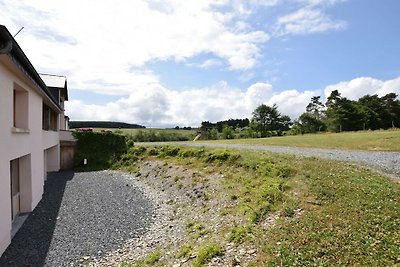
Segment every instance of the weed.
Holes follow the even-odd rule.
[[[188,232],[191,236],[192,239],[196,240],[210,232],[206,229],[203,224],[195,221],[190,221],[188,222],[187,222],[186,226],[188,230]]]
[[[237,243],[239,244],[246,240],[252,233],[253,229],[252,226],[234,226],[236,227],[232,228],[227,241]]]
[[[296,201],[292,200],[287,200],[283,205],[281,215],[285,217],[293,217],[295,215],[295,211],[298,207],[298,203]]]
[[[174,182],[176,182],[182,179],[184,177],[178,176],[174,176]]]
[[[161,257],[161,253],[158,249],[157,251],[155,251],[149,255],[144,259],[144,263],[148,265],[151,265],[157,262]]]
[[[252,209],[249,216],[250,221],[254,224],[256,224],[262,221],[263,217],[271,211],[271,207],[269,203],[264,203],[266,204],[262,205],[255,209]]]
[[[208,262],[215,257],[223,255],[223,251],[224,252],[220,245],[219,245],[215,243],[212,243],[207,246],[200,248],[199,252],[198,252],[197,256],[193,265],[194,267],[198,267],[202,266]]]
[[[178,258],[183,258],[190,257],[192,253],[193,249],[192,245],[186,244],[181,247],[181,248],[178,252],[176,256]]]
[[[147,255],[144,259],[140,259],[136,261],[134,265],[130,264],[128,265],[124,265],[124,267],[142,267],[146,266],[153,265],[160,260],[161,256],[161,252],[158,250],[157,250]]]

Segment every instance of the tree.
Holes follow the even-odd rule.
[[[298,120],[295,121],[293,128],[293,132],[302,134],[309,133],[315,133],[320,131],[324,131],[326,130],[326,126],[324,122],[318,117],[313,114],[312,114],[305,112],[300,116]]]
[[[329,130],[334,131],[347,131],[362,130],[366,122],[366,117],[365,110],[362,106],[358,101],[353,101],[341,96],[338,90],[334,90],[328,98],[326,104],[327,110],[326,108],[325,114],[326,116],[325,121]]]
[[[318,131],[324,131],[326,128],[326,126],[322,119],[323,119],[325,105],[320,101],[321,96],[313,96],[310,102],[306,108],[306,112],[301,115],[298,120],[295,121],[294,125],[293,132],[304,134],[305,133],[314,133]]]
[[[321,118],[323,113],[323,110],[325,106],[320,100],[321,97],[319,96],[314,96],[311,98],[311,102],[307,105],[306,110],[307,113],[313,115],[318,118]]]
[[[340,99],[342,99],[341,94],[337,91],[339,90],[335,90],[333,91],[332,91],[329,97],[328,97],[326,102],[325,105],[327,108],[335,106]]]
[[[383,101],[383,107],[384,113],[381,119],[383,122],[383,128],[398,127],[400,127],[400,100],[397,99],[397,94],[393,93],[389,93],[381,98]]]
[[[272,107],[262,104],[255,109],[252,114],[253,115],[252,120],[252,124],[256,125],[256,130],[260,132],[262,137],[266,137],[268,135],[268,131],[278,131],[279,133],[282,131],[288,130],[291,124],[290,116],[283,116],[279,113],[277,105],[275,103]]]

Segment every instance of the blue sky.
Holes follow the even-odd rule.
[[[23,26],[24,30],[15,38],[39,72],[67,75],[70,100],[65,109],[72,120],[115,120],[142,124],[150,127],[197,126],[204,120],[214,121],[235,118],[249,117],[256,106],[263,103],[270,105],[276,103],[283,114],[288,114],[294,119],[302,113],[312,95],[321,95],[324,99],[333,89],[338,89],[344,96],[354,99],[366,94],[375,94],[383,95],[389,92],[400,94],[400,63],[399,59],[400,35],[400,1],[392,0],[204,0],[195,1],[175,0],[120,0],[111,2],[90,0],[83,2],[75,0],[63,2],[41,0],[25,1],[0,0],[0,24],[4,25],[13,33]]]

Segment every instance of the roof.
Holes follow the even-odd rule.
[[[49,74],[45,74],[39,73],[40,76],[47,86],[50,87],[60,88],[65,88],[66,86],[66,77],[64,76],[55,75]]]
[[[61,111],[62,109],[57,99],[54,98],[49,89],[41,78],[36,70],[14,38],[5,26],[0,25],[0,54],[7,54],[17,66],[21,68],[21,69],[30,79],[33,83],[37,85],[37,86],[52,103]]]
[[[60,90],[64,90],[65,100],[68,100],[67,80],[66,76],[57,75],[51,74],[47,74],[39,73],[39,74],[41,78],[50,89],[55,88]],[[56,95],[59,96],[59,93],[55,94],[53,92],[53,90],[49,90],[56,96]]]

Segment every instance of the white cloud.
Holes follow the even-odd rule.
[[[324,91],[327,98],[333,90],[338,90],[342,96],[353,100],[357,100],[361,97],[367,94],[371,95],[376,94],[380,97],[393,92],[400,95],[400,76],[392,80],[383,81],[369,77],[359,77],[349,81],[345,81],[332,85],[328,85]]]
[[[334,20],[332,19],[320,9],[316,8],[308,7],[304,7],[294,12],[278,18],[276,25],[276,34],[280,36],[287,35],[304,35],[316,33],[320,33],[332,30],[341,30],[347,28],[347,23],[343,21],[339,20]]]
[[[332,90],[338,89],[346,98],[357,99],[366,94],[377,94],[381,96],[391,92],[400,94],[400,77],[391,80],[383,81],[367,77],[363,77],[327,86],[322,92],[318,90],[310,91],[287,90],[280,92],[275,90],[270,83],[255,83],[248,87],[244,92],[238,88],[232,87],[223,81],[207,88],[196,88],[177,92],[155,84],[153,87],[141,88],[128,96],[104,105],[94,105],[83,103],[77,100],[72,100],[66,103],[66,110],[72,120],[114,120],[140,124],[150,127],[199,126],[202,120],[217,121],[232,118],[250,118],[251,114],[258,105],[263,104],[272,105],[276,103],[281,114],[288,115],[294,120],[303,113],[312,96],[322,95],[322,99],[326,98]]]
[[[287,90],[276,94],[269,99],[266,103],[267,105],[271,106],[276,103],[281,114],[290,116],[291,120],[295,119],[304,112],[305,112],[305,108],[310,101],[311,97],[314,96],[319,95],[319,91],[308,91],[300,92],[296,90]]]
[[[398,95],[398,99],[400,99],[400,77],[398,77],[392,80],[385,81],[380,89],[375,93],[379,95],[379,96],[383,96],[389,93],[395,93]]]
[[[151,1],[139,0],[132,1],[120,0],[111,2],[90,0],[52,1],[47,0],[21,1],[3,0],[0,4],[0,23],[4,24],[14,33],[22,26],[26,28],[18,35],[17,40],[36,68],[40,71],[68,75],[71,87],[117,94],[125,94],[146,83],[151,84],[158,82],[157,77],[147,72],[145,64],[149,62],[167,60],[184,61],[194,56],[208,53],[224,61],[231,70],[244,70],[252,68],[260,57],[260,46],[269,40],[268,34],[260,30],[252,30],[232,9],[231,3],[226,0],[217,1],[213,0],[192,1],[182,0]],[[217,63],[212,60],[204,63],[204,68]],[[143,68],[141,73],[131,72],[131,68]],[[268,0],[265,4],[275,2]]]
[[[209,120],[214,121],[223,119],[247,117],[249,113],[245,105],[244,98],[245,94],[236,88],[229,87],[226,82],[221,82],[211,87],[196,89],[192,89],[180,92],[167,89],[159,85],[148,88],[140,88],[130,95],[105,105],[87,105],[79,101],[70,101],[66,103],[66,110],[72,120],[83,120],[96,118],[96,120],[115,120],[142,124],[148,126],[163,126],[186,125],[198,126],[204,120]]]
[[[159,126],[159,127],[180,125],[181,126],[199,126],[202,120],[214,121],[224,120],[232,118],[250,118],[251,114],[258,105],[265,103],[271,105],[275,103],[279,105],[279,110],[284,114],[296,116],[303,112],[306,105],[313,94],[309,92],[300,93],[295,90],[285,91],[280,93],[273,90],[272,85],[267,83],[256,83],[252,85],[244,92],[237,88],[231,87],[226,82],[222,81],[210,87],[193,89],[178,92],[156,85],[150,88],[140,88],[130,95],[104,105],[92,105],[73,100],[66,103],[66,110],[72,120],[112,120],[136,123],[152,127]]]
[[[211,67],[221,66],[223,64],[220,60],[213,58],[209,59],[204,60],[202,63],[188,63],[187,65],[191,67],[198,67],[204,69],[213,68]]]
[[[254,110],[256,107],[265,102],[274,94],[272,85],[267,83],[255,83],[248,88],[245,94],[245,103],[248,110]]]
[[[345,2],[348,0],[296,0],[299,2],[305,4],[309,6],[331,6],[341,2]]]

